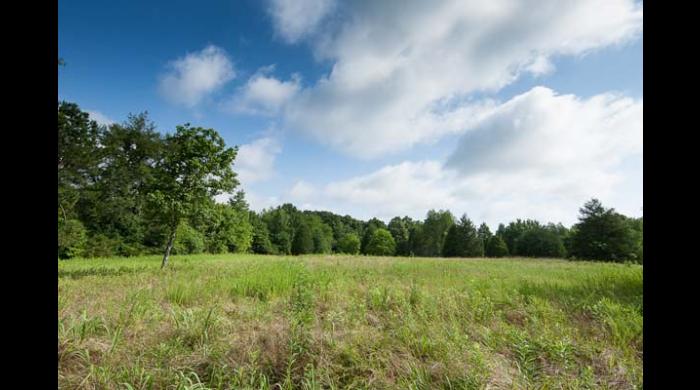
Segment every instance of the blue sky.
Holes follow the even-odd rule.
[[[523,2],[436,1],[432,2],[305,0],[229,1],[199,3],[182,1],[118,2],[63,1],[59,3],[59,53],[68,65],[59,69],[59,99],[76,102],[101,122],[123,121],[129,113],[147,112],[163,133],[184,122],[217,129],[229,144],[242,147],[236,166],[252,207],[258,209],[289,201],[303,208],[326,209],[362,218],[404,215],[420,218],[431,208],[447,208],[493,226],[517,217],[572,224],[582,202],[594,196],[627,215],[642,215],[642,4],[626,0],[584,0],[571,7],[545,0],[537,10]]]

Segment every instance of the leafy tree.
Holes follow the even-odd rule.
[[[203,214],[203,219],[197,225],[200,230],[205,232],[207,251],[213,253],[236,252],[245,252],[251,247],[253,236],[253,228],[249,220],[249,211],[246,203],[242,200],[243,192],[239,191],[236,195],[236,198],[230,200],[228,204],[217,204],[212,201],[208,201],[210,207],[206,208],[202,207],[199,214]]]
[[[80,221],[75,219],[70,219],[65,221],[59,218],[58,227],[58,257],[61,259],[65,259],[77,257],[83,254],[87,240],[87,234],[85,229]]]
[[[58,153],[57,157],[58,169],[58,202],[59,216],[65,221],[75,217],[74,209],[81,196],[90,185],[94,184],[98,177],[98,167],[101,154],[97,146],[100,133],[99,125],[95,122],[89,119],[89,114],[81,110],[77,104],[65,102],[59,102],[58,109],[57,129],[58,133]]]
[[[195,212],[197,207],[223,192],[232,192],[238,183],[231,168],[237,149],[226,147],[223,139],[215,130],[185,125],[176,127],[176,133],[166,137],[162,156],[155,166],[154,173],[155,181],[150,200],[154,217],[168,228],[168,239],[161,267],[166,267],[176,236],[177,229],[182,219],[188,217]]]
[[[373,218],[366,222],[363,233],[361,252],[365,254],[369,254],[367,250],[369,243],[373,235],[375,230],[380,229],[387,229],[386,224],[382,221],[376,218]]]
[[[366,248],[366,254],[380,256],[390,256],[394,255],[396,246],[395,242],[391,234],[387,229],[382,228],[378,228],[373,231]]]
[[[627,221],[630,228],[633,232],[634,238],[635,256],[635,260],[640,263],[643,263],[643,218],[641,217],[639,218],[628,218]]]
[[[409,256],[411,251],[410,242],[410,227],[413,222],[411,218],[407,217],[402,218],[398,217],[394,217],[389,223],[388,228],[394,239],[396,244],[396,254],[399,256]]]
[[[553,257],[562,258],[566,256],[566,252],[560,236],[553,229],[541,226],[537,226],[526,230],[516,242],[516,250],[518,255],[532,257]]]
[[[299,212],[293,207],[280,207],[262,212],[262,219],[266,224],[269,231],[271,241],[278,253],[283,254],[291,254],[292,243],[295,231],[295,215]]]
[[[262,220],[254,211],[250,211],[249,216],[249,220],[251,221],[252,229],[252,238],[251,249],[253,253],[262,254],[275,254],[275,249],[270,240],[269,232],[266,224]]]
[[[182,221],[177,229],[176,239],[173,245],[173,254],[193,254],[202,253],[205,248],[205,242],[203,234],[199,232],[191,226],[186,221]]]
[[[486,223],[482,223],[479,227],[477,231],[479,239],[482,241],[484,248],[487,244],[489,240],[493,235],[490,229]]]
[[[415,221],[409,228],[409,238],[408,245],[410,249],[408,256],[413,256],[420,255],[422,248],[421,249],[422,239],[422,232],[423,226],[422,221]]]
[[[147,119],[147,113],[131,115],[125,123],[112,125],[101,134],[100,140],[102,157],[99,172],[99,180],[93,187],[93,191],[85,192],[83,198],[79,204],[81,218],[90,230],[97,231],[116,237],[130,246],[138,246],[143,242],[147,224],[144,214],[150,187],[154,184],[153,169],[162,149],[162,139],[155,129],[155,125]]]
[[[508,249],[505,242],[499,235],[493,235],[488,241],[486,248],[485,253],[487,257],[501,257],[508,256]]]
[[[297,255],[304,254],[313,253],[314,247],[314,243],[311,229],[307,223],[303,220],[298,226],[295,233],[294,238],[292,245],[292,254]]]
[[[313,253],[331,253],[333,242],[333,232],[332,228],[324,223],[318,215],[307,212],[306,217],[312,232],[314,246]]]
[[[359,253],[361,244],[359,237],[354,233],[349,233],[342,237],[338,244],[338,251],[341,253],[354,255]]]
[[[87,257],[111,257],[118,253],[119,240],[100,233],[89,235],[88,236],[87,242],[84,254]]]
[[[421,233],[418,238],[416,254],[423,256],[430,256],[434,257],[442,255],[444,243],[449,230],[454,223],[454,217],[449,210],[439,210],[441,211],[430,210],[427,214],[426,218],[422,225]]]
[[[612,208],[607,209],[596,199],[592,199],[584,204],[580,211],[579,221],[575,226],[575,232],[571,238],[571,254],[574,258],[605,261],[615,261],[619,262],[636,259],[636,241],[635,232],[630,226],[625,217],[619,214]]]
[[[511,255],[518,256],[528,256],[520,250],[525,247],[518,245],[518,242],[526,231],[543,227],[538,221],[532,220],[524,220],[518,219],[515,221],[510,223],[506,226],[500,225],[497,234],[505,241]]]
[[[485,254],[483,244],[473,223],[465,214],[460,219],[457,223],[451,226],[446,237],[443,250],[443,256],[448,257],[481,257]]]

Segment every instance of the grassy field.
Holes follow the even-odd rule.
[[[625,389],[642,387],[643,349],[642,266],[632,265],[521,259],[422,259],[337,256],[283,257],[229,254],[219,255],[174,256],[168,269],[159,270],[160,257],[122,258],[59,261],[58,370],[60,388],[153,389],[268,389],[398,388],[402,389],[591,388]]]

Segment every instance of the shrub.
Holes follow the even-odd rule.
[[[486,257],[501,257],[508,256],[509,252],[508,253],[508,248],[504,240],[498,235],[493,235],[488,241],[486,247]]]
[[[359,237],[354,233],[349,233],[344,235],[338,243],[338,251],[341,253],[354,255],[359,253],[361,244]]]
[[[387,229],[379,228],[374,231],[370,237],[366,249],[366,253],[370,255],[385,256],[390,256],[394,254],[396,245],[394,240],[391,234]]]
[[[204,251],[205,244],[203,235],[184,221],[178,227],[173,248],[173,254],[191,254],[200,253]]]
[[[120,243],[119,239],[112,238],[104,234],[95,234],[88,238],[84,255],[86,257],[111,257],[116,255],[118,251],[118,247]]]
[[[80,256],[83,254],[87,240],[87,234],[83,224],[78,220],[70,219],[64,222],[59,221],[58,230],[58,258],[65,259]]]

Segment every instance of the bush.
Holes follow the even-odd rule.
[[[555,231],[542,227],[537,227],[526,231],[522,235],[516,242],[516,251],[518,255],[532,257],[547,257],[562,258],[566,256],[566,251],[561,238]]]
[[[292,254],[296,255],[303,254],[312,253],[314,250],[314,242],[311,229],[306,223],[301,223],[298,227],[294,235],[294,239],[292,243]]]
[[[121,242],[117,239],[111,238],[104,234],[95,234],[88,238],[84,255],[86,257],[111,257],[116,255],[118,251],[118,247]]]
[[[496,235],[490,238],[487,243],[486,248],[486,257],[501,257],[508,256],[509,252],[506,243],[500,236]]]
[[[202,234],[185,222],[182,222],[178,227],[176,234],[176,238],[173,247],[173,254],[194,254],[203,252],[205,247],[204,238]]]
[[[64,222],[59,221],[58,228],[58,257],[62,259],[66,259],[80,256],[83,254],[87,240],[87,233],[82,223],[79,220],[71,219]]]
[[[366,253],[370,255],[383,256],[392,256],[395,252],[395,242],[391,234],[387,229],[379,228],[374,231],[371,235],[366,249]]]
[[[338,251],[341,253],[355,255],[359,253],[361,244],[359,237],[354,233],[349,233],[344,235],[338,243]]]

